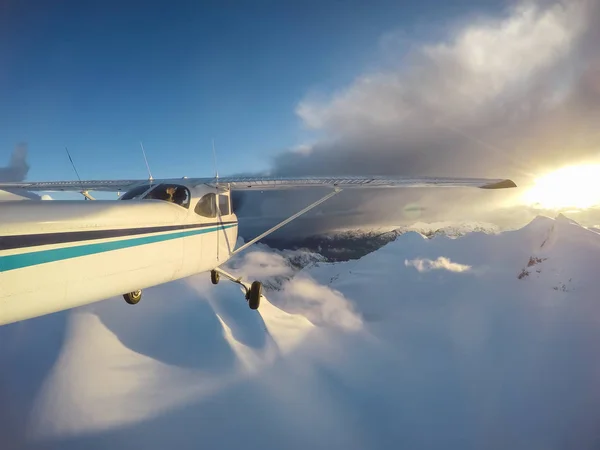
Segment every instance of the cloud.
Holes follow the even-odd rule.
[[[438,257],[436,260],[426,259],[405,260],[405,267],[414,267],[418,271],[422,273],[441,269],[459,273],[469,271],[472,266],[457,263],[450,261],[450,259],[443,257]]]
[[[277,303],[282,305],[286,309],[295,314],[301,314],[317,325],[333,326],[351,331],[356,331],[362,329],[362,321],[349,302],[342,293],[327,286],[322,285],[305,274],[300,274],[284,283],[280,292],[271,294],[272,297],[277,299]]]
[[[459,32],[451,42],[422,46],[414,63],[407,71],[369,74],[361,77],[350,87],[326,102],[317,103],[306,100],[298,104],[297,113],[309,128],[332,129],[345,133],[356,133],[357,128],[397,126],[424,112],[449,115],[455,118],[471,118],[476,116],[479,109],[531,81],[541,72],[567,56],[582,28],[581,8],[572,6],[566,9],[558,5],[541,12],[533,5],[519,6],[508,19],[469,26]]]
[[[19,143],[16,147],[11,156],[9,164],[7,167],[0,167],[0,181],[7,182],[18,182],[24,180],[29,170],[29,166],[26,160],[27,158],[27,144],[23,143]]]
[[[282,255],[273,252],[259,251],[252,251],[244,254],[240,261],[236,261],[235,267],[239,270],[241,270],[248,279],[273,277],[282,276],[292,276],[293,270]]]
[[[347,173],[476,175],[496,176],[524,175],[547,157],[556,156],[546,145],[557,132],[543,128],[560,119],[564,129],[582,129],[573,119],[589,122],[587,101],[593,100],[596,106],[600,104],[600,92],[584,101],[579,95],[592,84],[600,50],[591,49],[591,55],[583,55],[588,39],[593,39],[598,19],[594,17],[598,8],[589,1],[574,1],[544,5],[528,2],[514,7],[507,17],[482,19],[455,31],[443,42],[420,45],[413,54],[395,68],[362,75],[350,85],[323,101],[306,98],[299,103],[296,112],[306,127],[324,132],[325,138],[313,145],[310,153],[286,152],[276,157],[274,171],[287,174],[340,172]],[[595,132],[596,145],[600,140]]]
[[[340,292],[317,282],[300,269],[315,261],[316,255],[299,250],[290,250],[280,251],[258,244],[255,250],[234,258],[228,262],[228,267],[235,273],[241,275],[247,280],[257,279],[263,282],[267,288],[265,295],[278,306],[293,314],[301,314],[313,323],[317,325],[331,326],[352,331],[362,329],[362,322],[359,316],[355,313],[351,304]],[[295,261],[299,266],[293,267]]]
[[[272,173],[279,176],[366,174],[509,177],[525,188],[538,173],[564,165],[597,159],[600,154],[600,137],[597,112],[600,106],[600,3],[592,0],[570,0],[562,2],[523,1],[514,5],[498,17],[480,17],[446,31],[441,41],[413,43],[411,52],[406,56],[405,46],[398,45],[396,60],[382,61],[382,68],[361,74],[351,84],[323,97],[308,96],[299,102],[296,112],[303,126],[320,137],[301,152],[297,147],[274,157]],[[493,193],[470,190],[404,190],[398,191],[344,193],[319,209],[328,216],[320,223],[326,228],[384,221],[402,224],[416,219],[422,221],[460,219],[489,220],[504,199],[518,199],[522,191]],[[249,214],[285,215],[317,195],[286,192],[259,197],[263,204],[248,202]],[[416,218],[405,210],[411,203],[421,210]],[[388,37],[385,44],[387,56],[395,40]],[[524,211],[512,211],[517,216]]]

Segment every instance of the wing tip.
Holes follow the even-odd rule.
[[[485,186],[481,186],[482,189],[499,189],[516,188],[517,186],[515,182],[509,179],[506,179],[501,181],[484,185]]]

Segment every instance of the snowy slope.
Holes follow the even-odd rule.
[[[555,220],[540,216],[522,230],[490,234],[476,231],[455,239],[439,235],[431,239],[411,231],[361,259],[331,264],[314,255],[258,247],[233,261],[230,270],[271,283],[259,313],[248,310],[236,285],[223,282],[214,288],[205,275],[147,290],[143,302],[133,308],[117,298],[83,308],[0,328],[0,449],[162,448],[360,449],[389,448],[465,449],[598,448],[600,444],[600,307],[597,294],[600,289],[600,235],[561,216]]]
[[[459,237],[472,232],[481,232],[493,234],[499,232],[500,228],[493,224],[477,222],[438,222],[428,223],[418,222],[407,226],[385,226],[349,229],[340,229],[323,234],[300,237],[294,235],[275,237],[269,236],[262,241],[273,248],[282,249],[301,249],[317,253],[332,261],[346,261],[350,259],[358,259],[380,248],[406,232],[417,232],[428,237],[442,236]]]

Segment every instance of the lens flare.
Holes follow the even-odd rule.
[[[534,186],[524,194],[523,200],[527,204],[536,208],[558,210],[568,208],[587,209],[600,204],[600,164],[593,165],[581,165],[565,167],[537,179]]]

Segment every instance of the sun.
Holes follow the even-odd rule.
[[[550,173],[535,180],[534,186],[524,194],[523,200],[527,204],[536,208],[557,210],[570,208],[579,209],[587,209],[600,204],[600,164],[591,164],[587,165],[578,165],[565,167]]]

